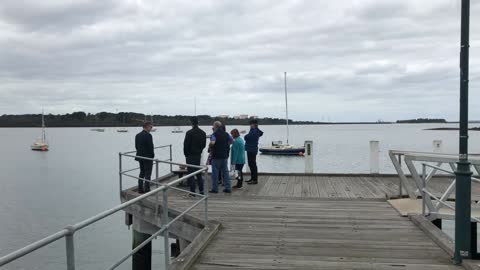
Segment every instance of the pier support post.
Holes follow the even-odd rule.
[[[370,141],[370,173],[375,174],[379,174],[379,154],[380,150],[379,149],[379,141]]]
[[[305,141],[304,145],[305,147],[305,151],[304,155],[305,159],[305,173],[310,174],[311,174],[314,172],[313,165],[313,141]]]
[[[132,270],[151,270],[152,244],[151,242],[147,244],[132,256]],[[133,245],[132,249],[136,248],[139,245],[150,237],[152,235],[139,232],[133,228]]]
[[[461,40],[460,63],[460,110],[459,133],[459,160],[457,164],[456,176],[455,227],[455,241],[454,264],[461,264],[464,258],[471,258],[472,253],[471,248],[471,180],[472,173],[470,169],[470,163],[468,157],[468,108],[469,104],[468,100],[469,66],[469,33],[470,11],[470,0],[462,0],[461,9]]]

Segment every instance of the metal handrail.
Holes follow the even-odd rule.
[[[432,165],[426,162],[422,162],[422,174],[420,178],[422,185],[420,189],[422,196],[422,215],[426,216],[433,214],[439,214],[439,211],[442,205],[443,206],[452,210],[455,211],[455,206],[449,204],[445,201],[448,197],[451,191],[449,187],[440,198],[436,196],[433,192],[429,191],[427,185],[427,178],[426,168],[429,167],[435,170],[441,171],[450,175],[455,176],[455,173],[447,170],[439,166]],[[437,202],[437,205],[433,207],[434,208],[429,207],[428,215],[426,212],[427,198],[430,202],[433,198],[433,201]],[[475,222],[480,222],[478,218],[471,216],[471,220]],[[471,180],[477,182],[479,179]],[[429,204],[432,206],[434,204]]]
[[[163,185],[137,197],[98,214],[75,224],[67,226],[63,229],[57,232],[6,255],[0,258],[0,266],[5,265],[30,253],[65,237],[66,241],[67,270],[75,270],[74,251],[74,234],[78,231],[132,205],[133,205],[153,195],[157,195],[161,190],[163,193],[164,203],[167,203],[167,190],[180,182],[202,173],[207,173],[208,169],[206,166],[198,166],[187,164],[178,163],[146,158],[144,157],[134,156],[132,157],[147,159],[160,163],[175,164],[199,169],[178,179]],[[171,224],[178,220],[202,202],[205,202],[205,227],[208,223],[208,205],[207,203],[208,195],[201,195],[201,199],[179,214],[172,220],[164,223],[161,230],[157,231],[154,235],[157,236],[163,232],[166,243],[168,243],[168,229]],[[136,248],[125,257],[108,269],[113,269],[122,263],[141,248]],[[121,169],[121,160],[122,156],[132,156],[124,153],[119,153],[119,165],[120,184],[122,180],[120,176],[124,174]],[[142,247],[154,239],[153,236],[141,243]],[[169,252],[165,249],[166,258],[165,262],[168,267],[169,261]],[[165,204],[164,211],[165,219],[168,219],[168,208]],[[161,146],[156,148],[172,147],[170,146]]]
[[[155,147],[154,146],[154,150],[156,149],[160,149],[164,148],[171,147],[171,143],[170,145],[163,145]],[[123,152],[122,154],[127,154],[136,153],[136,150],[132,150],[132,151]]]

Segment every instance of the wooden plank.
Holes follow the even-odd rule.
[[[299,198],[302,197],[302,186],[303,180],[301,176],[295,176],[294,179],[295,183],[294,188],[293,197]]]
[[[309,191],[311,199],[312,198],[319,198],[320,196],[315,178],[309,177],[308,178],[303,181],[305,181],[307,182],[309,186]]]
[[[394,193],[398,179],[391,177],[385,180],[380,177],[361,175],[324,176],[296,175],[262,175],[259,180],[264,184],[246,188],[233,194],[212,194],[209,198],[209,220],[220,220],[223,227],[200,255],[190,269],[395,269],[460,269],[451,265],[449,255],[409,220],[401,217],[386,202],[364,201],[365,198],[376,199],[385,198],[385,193]],[[174,191],[169,196],[169,208],[172,215],[190,206],[196,200],[186,197],[182,192]],[[194,224],[201,221],[204,213],[202,207],[194,208],[190,213]],[[148,208],[152,211],[156,202],[152,199],[139,205]]]
[[[329,178],[330,177],[322,177],[320,178],[324,181],[325,185],[324,185],[326,193],[327,193],[329,198],[337,198],[339,197]]]
[[[220,227],[220,223],[212,220],[202,231],[181,253],[170,265],[168,268],[170,270],[183,270],[190,269],[196,260],[203,250],[207,247],[210,242],[218,232]]]

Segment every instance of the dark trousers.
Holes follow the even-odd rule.
[[[191,193],[192,192],[196,192],[196,182],[199,188],[199,192],[202,193],[204,192],[204,182],[202,177],[202,173],[200,173],[188,179]],[[201,157],[199,156],[197,157],[187,157],[186,159],[186,163],[188,164],[195,165],[199,166],[200,164]],[[190,174],[200,169],[197,168],[187,167],[187,170],[189,174]]]
[[[250,169],[251,173],[251,179],[255,181],[259,180],[258,179],[258,171],[256,159],[257,155],[257,152],[247,152],[248,165]]]
[[[151,177],[153,165],[153,161],[149,160],[139,160],[140,170],[139,178],[143,178],[147,180],[151,180]],[[139,180],[138,181],[138,192],[140,193],[149,192],[150,190],[150,183],[145,181]]]
[[[245,164],[235,164],[235,170],[238,171],[238,179],[237,186],[241,187],[243,182],[243,170],[242,172],[244,165]]]

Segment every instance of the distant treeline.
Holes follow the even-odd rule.
[[[166,115],[153,115],[153,116],[130,112],[122,112],[116,113],[102,112],[93,114],[82,112],[73,112],[75,113],[58,115],[49,114],[45,115],[45,124],[49,127],[105,127],[130,126],[140,126],[145,120],[149,121],[153,121],[155,126],[185,126],[190,125],[190,120],[191,116],[181,115],[170,116]],[[0,127],[37,127],[41,126],[41,114],[25,114],[23,115],[4,115],[0,116]],[[215,120],[219,120],[228,125],[248,125],[251,119],[244,119],[224,118],[212,117],[208,115],[198,115],[199,125],[211,125]],[[260,125],[280,125],[285,124],[285,119],[273,118],[258,118]],[[297,121],[289,120],[290,125],[301,124],[305,125],[312,124],[319,124],[318,122],[306,121]]]
[[[395,121],[398,123],[446,123],[448,122],[444,119],[439,119],[421,118],[417,118],[417,119],[399,120]]]

